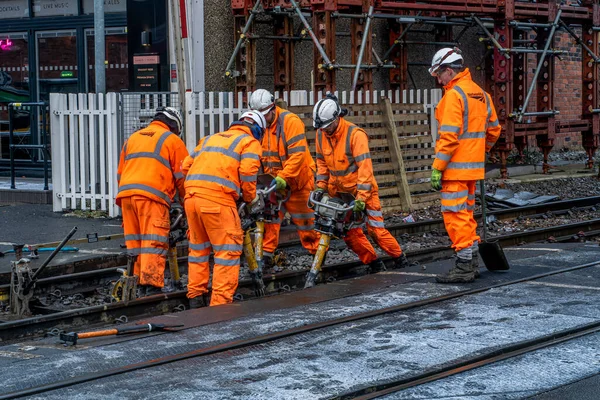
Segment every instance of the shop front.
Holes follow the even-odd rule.
[[[12,102],[49,101],[49,93],[76,93],[95,92],[93,0],[0,0],[0,173],[6,173],[9,159],[8,143],[9,127],[8,104]],[[130,89],[127,25],[127,0],[105,0],[106,91],[121,91]],[[42,143],[39,126],[42,117],[27,109],[17,109],[13,119],[15,143],[32,144]],[[21,171],[36,170],[40,167],[40,151],[23,150],[15,154]]]

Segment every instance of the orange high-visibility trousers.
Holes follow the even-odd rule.
[[[367,230],[369,235],[376,241],[380,248],[393,258],[397,258],[402,254],[402,250],[399,244],[392,234],[386,229],[385,229],[383,216],[379,197],[377,191],[373,191],[370,198],[366,202],[366,206],[365,211],[367,215]]]
[[[211,248],[214,252],[214,263],[210,306],[231,303],[238,284],[243,238],[243,233],[239,216],[235,207],[222,205],[197,196],[193,196],[185,200],[185,206],[189,229],[188,288],[187,298],[193,298],[208,292],[209,271],[209,260]]]
[[[139,195],[121,198],[121,203],[125,241],[129,252],[139,256],[134,266],[134,274],[139,276],[139,285],[150,285],[163,288],[164,284],[164,274],[170,228],[169,207],[163,203]]]
[[[476,181],[471,180],[469,181],[442,181],[441,200],[441,209],[446,230],[452,242],[452,248],[457,252],[472,246],[475,241],[480,242],[480,237],[476,234],[477,223],[473,216],[474,210]]]
[[[292,192],[289,199],[282,206],[283,211],[279,213],[278,223],[265,223],[265,229],[263,247],[263,254],[267,256],[272,256],[278,245],[281,223],[284,217],[284,210],[290,213],[292,221],[296,227],[302,246],[311,254],[315,254],[317,250],[320,238],[320,234],[314,230],[314,211],[308,207],[308,201],[311,191],[309,187],[312,185],[308,185],[301,190]]]
[[[349,230],[347,234],[343,240],[351,250],[357,254],[362,263],[367,265],[376,260],[378,257],[372,245],[364,233],[362,227],[358,227]]]

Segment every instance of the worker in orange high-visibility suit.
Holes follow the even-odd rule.
[[[186,178],[185,184],[186,194],[185,206],[189,229],[188,288],[187,296],[190,300],[190,308],[196,308],[208,305],[209,258],[212,247],[214,254],[211,306],[231,303],[238,285],[238,281],[243,242],[243,233],[236,203],[240,196],[245,203],[253,203],[256,199],[256,184],[262,150],[259,141],[266,125],[264,118],[259,112],[251,111],[245,113],[224,132],[215,134],[202,139],[191,155],[185,159],[182,168]]]
[[[435,54],[429,71],[445,89],[445,93],[436,109],[436,118],[439,126],[431,182],[433,188],[441,191],[441,208],[445,226],[457,256],[454,267],[446,274],[437,276],[436,280],[441,283],[470,282],[479,276],[478,249],[480,238],[476,233],[477,225],[473,215],[475,203],[476,181],[485,178],[485,158],[502,132],[490,95],[473,82],[468,68],[464,67],[460,50],[456,48],[443,48]]]
[[[132,134],[125,143],[121,152],[118,173],[119,190],[116,199],[116,204],[122,208],[124,232],[128,252],[139,255],[134,267],[134,274],[138,276],[142,296],[160,293],[164,283],[164,274],[170,229],[169,210],[177,189],[181,201],[185,196],[183,175],[181,171],[181,165],[188,153],[184,143],[179,137],[182,127],[181,114],[175,108],[167,107],[157,109],[154,119],[147,127]]]
[[[259,89],[251,94],[249,101],[250,108],[260,112],[264,115],[267,125],[262,141],[263,155],[261,159],[263,173],[273,175],[277,190],[281,190],[287,187],[291,190],[290,197],[284,204],[284,210],[280,212],[279,223],[266,223],[264,236],[263,249],[266,267],[271,266],[274,252],[278,245],[281,222],[285,211],[290,212],[291,220],[295,225],[303,247],[313,254],[317,251],[320,234],[314,230],[314,211],[308,207],[308,199],[314,187],[315,163],[311,156],[306,137],[304,124],[298,116],[275,105],[273,95],[265,89]]]
[[[316,199],[320,200],[326,190],[332,198],[339,192],[351,193],[355,198],[354,211],[360,212],[365,211],[367,215],[367,229],[369,234],[385,252],[392,256],[396,267],[403,268],[408,266],[408,261],[397,241],[385,227],[378,192],[378,186],[373,173],[373,168],[368,143],[368,137],[365,131],[344,119],[345,110],[342,110],[335,96],[329,94],[316,103],[313,110],[314,127],[318,129],[316,136],[317,170],[317,180]],[[359,257],[364,264],[370,265],[372,273],[385,270],[385,266],[378,258],[373,247],[360,227],[350,230],[344,240],[347,244]]]

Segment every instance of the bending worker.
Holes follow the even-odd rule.
[[[152,121],[147,127],[132,134],[123,146],[118,167],[118,178],[119,190],[115,202],[122,210],[125,239],[128,251],[139,256],[134,266],[134,274],[138,276],[142,296],[160,293],[164,283],[164,274],[170,229],[170,206],[173,201],[177,189],[180,200],[185,196],[183,175],[181,171],[181,165],[188,153],[184,143],[179,137],[182,127],[182,117],[177,109],[169,107],[157,109]]]
[[[366,131],[343,119],[347,110],[342,110],[335,96],[329,94],[316,103],[313,110],[313,126],[318,129],[316,134],[317,172],[316,200],[320,200],[326,191],[332,198],[339,192],[351,193],[355,198],[354,211],[360,212],[365,211],[367,215],[367,229],[370,236],[374,238],[381,248],[392,257],[397,268],[408,267],[408,261],[397,241],[385,227],[378,192],[378,186],[374,176]],[[363,263],[369,265],[373,273],[385,270],[383,262],[378,259],[374,249],[361,228],[354,228],[349,230],[344,240],[351,250],[355,252]]]
[[[314,211],[308,207],[308,199],[314,187],[314,176],[316,169],[314,161],[311,156],[306,137],[304,124],[298,116],[275,105],[273,95],[265,89],[257,89],[251,96],[249,102],[250,108],[263,114],[267,124],[265,134],[262,139],[263,156],[261,158],[263,173],[275,176],[274,182],[278,191],[288,187],[291,191],[290,197],[284,204],[285,210],[289,212],[298,232],[302,246],[312,254],[316,253],[320,236],[314,229]],[[274,253],[278,245],[281,221],[284,215],[282,210],[279,219],[279,223],[266,223],[264,236],[263,249],[266,267],[271,267]]]
[[[445,89],[445,93],[435,110],[439,128],[431,179],[431,185],[436,190],[441,190],[441,209],[446,229],[450,238],[457,257],[454,267],[446,274],[437,276],[436,280],[441,283],[471,282],[479,275],[478,256],[478,246],[480,239],[476,232],[477,224],[473,216],[475,201],[476,181],[485,178],[485,157],[499,137],[501,130],[494,106],[489,95],[472,80],[469,69],[464,67],[464,61],[460,51],[457,47],[440,49],[434,56],[429,71]]]
[[[182,169],[186,177],[185,184],[186,194],[185,207],[189,228],[188,289],[187,296],[190,300],[190,308],[208,306],[209,257],[212,249],[214,253],[214,259],[211,306],[231,303],[238,285],[238,280],[243,241],[243,233],[236,205],[237,200],[241,197],[244,202],[251,203],[256,199],[256,184],[262,150],[259,142],[266,124],[262,114],[252,111],[245,113],[225,131],[203,138],[192,154],[185,159]]]

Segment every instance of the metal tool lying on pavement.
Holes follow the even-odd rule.
[[[120,327],[98,331],[86,332],[80,332],[60,333],[60,340],[67,345],[76,345],[79,339],[83,339],[99,337],[137,333],[142,333],[158,331],[178,331],[171,329],[184,327],[184,324],[176,325],[170,325],[149,323],[147,324],[137,325],[126,327]]]
[[[280,193],[275,190],[276,185],[268,186],[261,183],[268,181],[270,184],[272,177],[268,175],[263,175],[258,177],[258,185],[263,187],[257,190],[258,201],[251,205],[242,204],[238,209],[242,223],[242,227],[245,232],[243,246],[243,253],[249,268],[249,272],[253,282],[256,296],[260,297],[265,295],[265,285],[263,279],[264,264],[263,249],[263,245],[265,226],[265,222],[276,222],[279,218],[279,213],[283,204],[289,197],[290,192],[286,190],[285,194]],[[254,246],[252,243],[252,236],[254,236]]]
[[[319,202],[315,196],[316,192],[312,191],[310,195],[309,200],[309,207],[313,208],[315,213],[315,230],[321,233],[318,249],[314,256],[311,268],[308,274],[304,288],[309,288],[315,286],[317,278],[322,268],[332,238],[344,238],[350,229],[358,227],[364,223],[367,215],[362,212],[357,213],[353,212],[354,204],[354,198],[351,194],[345,193],[338,193],[338,197],[331,197],[325,193]]]

